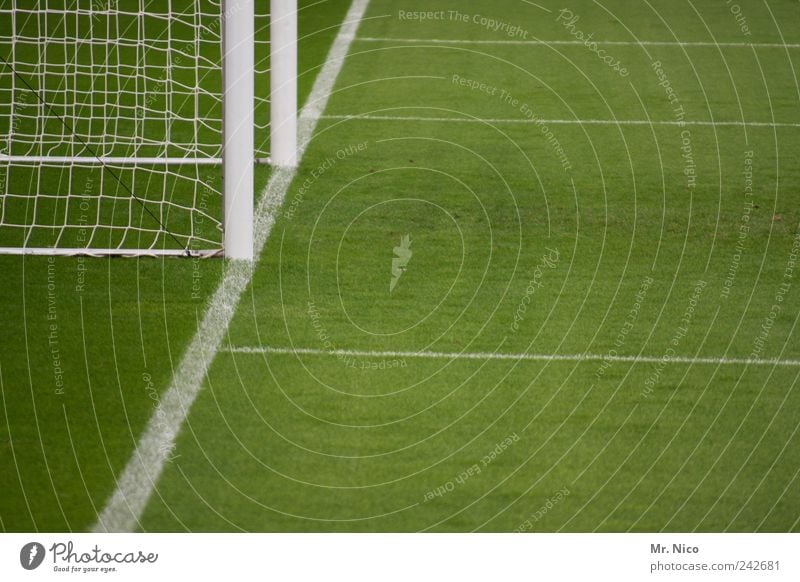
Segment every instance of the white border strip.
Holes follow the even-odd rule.
[[[50,164],[61,165],[73,163],[83,165],[166,165],[222,165],[222,158],[174,157],[111,157],[79,156],[39,156],[11,155],[0,154],[0,163],[35,164]],[[256,164],[271,164],[271,157],[263,157],[254,159]]]
[[[0,247],[0,255],[78,256],[100,257],[109,256],[142,257],[213,257],[222,255],[222,249],[197,250],[177,249],[137,249],[115,248],[100,249],[96,248],[69,248],[35,247]]]
[[[395,116],[363,114],[365,115],[324,115],[321,119],[338,120],[397,121],[404,122],[410,121],[429,122],[449,122],[495,124],[525,124],[548,125],[607,125],[618,126],[631,125],[652,126],[656,125],[669,126],[707,126],[718,127],[722,126],[743,127],[779,127],[800,128],[800,123],[720,121],[631,120],[571,119],[541,119],[501,118],[443,117],[408,116]]]
[[[219,348],[242,295],[252,278],[253,268],[249,261],[231,261],[226,264],[224,276],[208,307],[196,333],[173,376],[171,384],[153,413],[130,460],[117,482],[117,487],[92,529],[96,532],[128,532],[135,529],[175,444],[175,440],[204,381],[208,370]],[[298,160],[301,160],[327,102],[369,1],[365,0],[354,0],[316,80],[307,102],[300,114],[298,132]],[[259,202],[255,217],[255,237],[254,252],[256,260],[260,256],[275,220],[275,216],[296,173],[296,169],[282,167],[275,169]]]
[[[529,40],[513,39],[436,39],[414,38],[366,37],[360,37],[354,40],[361,42],[370,42],[383,43],[387,42],[441,44],[468,44],[500,45],[569,46],[584,45],[585,41],[573,40],[553,40],[533,39]],[[800,44],[792,43],[759,43],[692,41],[683,42],[677,41],[626,41],[598,40],[592,39],[592,42],[598,45],[613,46],[664,46],[687,47],[719,47],[796,49],[800,48]]]
[[[336,349],[338,350],[324,350],[308,348],[249,347],[243,346],[224,349],[228,352],[242,354],[306,355],[319,356],[392,358],[417,358],[459,360],[501,360],[524,361],[560,361],[577,362],[598,361],[644,363],[659,363],[663,361],[688,364],[731,365],[748,365],[800,367],[800,360],[784,359],[768,359],[701,357],[696,358],[675,356],[666,358],[650,356],[613,356],[590,353],[576,354],[532,354],[528,353],[514,354],[492,352],[472,353],[463,352],[401,351],[369,351]]]

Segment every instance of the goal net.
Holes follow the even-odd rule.
[[[254,28],[264,28],[264,15],[255,19],[253,0],[230,2],[219,0],[0,0],[0,248],[2,252],[56,254],[220,254],[246,259],[251,241],[254,149]]]

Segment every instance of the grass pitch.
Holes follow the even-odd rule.
[[[549,3],[372,1],[247,290],[140,523],[143,531],[796,531],[800,528],[799,363],[797,262],[800,251],[797,157],[800,145],[798,6],[793,2],[742,3],[738,15],[722,2],[575,2],[567,8]],[[0,526],[7,531],[88,529],[110,494],[219,280],[220,262],[4,258],[2,392]],[[349,3],[324,1],[300,12],[305,96]],[[56,304],[63,391],[54,386],[50,300]]]

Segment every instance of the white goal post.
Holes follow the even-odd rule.
[[[0,253],[49,255],[218,256],[243,260],[253,260],[254,168],[257,161],[292,167],[297,164],[297,0],[272,0],[268,16],[264,3],[247,0],[0,0]],[[258,135],[257,107],[269,107],[269,132]],[[269,41],[269,55],[256,49]],[[255,155],[264,152],[269,133],[269,157]],[[268,68],[270,91],[266,96]]]
[[[224,191],[224,243],[226,256],[237,259],[252,259],[253,249],[254,134],[254,0],[224,0],[225,13],[223,72],[224,87],[223,100],[223,169]]]
[[[297,165],[297,8],[297,0],[271,0],[271,42],[270,46],[271,78],[271,95],[270,126],[272,163],[277,166],[293,167]]]

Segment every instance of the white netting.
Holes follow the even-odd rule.
[[[168,248],[216,249],[221,246],[222,51],[220,2],[211,0],[0,0],[0,56],[8,62],[0,65],[0,247],[47,247],[143,249]]]

